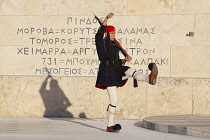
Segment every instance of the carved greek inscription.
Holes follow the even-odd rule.
[[[17,47],[16,48],[16,55],[20,57],[26,57],[29,59],[33,56],[39,56],[40,60],[38,60],[41,66],[35,66],[35,69],[29,70],[29,75],[45,75],[49,74],[61,76],[96,76],[98,72],[98,67],[100,63],[98,59],[97,52],[95,46],[95,34],[97,33],[99,25],[96,19],[92,17],[66,17],[66,21],[64,21],[64,26],[58,28],[48,27],[43,25],[43,27],[37,27],[35,24],[30,27],[18,27],[15,33],[19,36],[24,36],[29,43],[29,44]],[[143,47],[147,40],[144,39],[144,36],[156,35],[156,28],[152,26],[144,27],[136,27],[127,28],[116,27],[116,38],[127,52],[133,57],[132,61],[125,63],[130,67],[134,67],[139,71],[145,74],[149,74],[149,69],[148,71],[147,65],[152,62],[162,67],[168,67],[170,62],[169,58],[164,56],[160,57],[158,53],[160,53],[159,49],[154,47]],[[28,65],[33,65],[33,60],[32,63]],[[122,54],[120,55],[123,60]],[[101,17],[100,20],[104,20]]]

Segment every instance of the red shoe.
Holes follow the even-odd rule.
[[[148,66],[151,71],[151,72],[149,76],[149,82],[151,85],[155,85],[156,84],[156,80],[158,73],[158,69],[155,63],[150,63],[149,66]]]
[[[119,124],[114,125],[109,127],[107,127],[106,131],[109,132],[119,132],[121,129],[121,125]]]

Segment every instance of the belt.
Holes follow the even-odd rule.
[[[123,65],[119,62],[122,62],[120,59],[116,61],[109,61],[107,60],[100,63],[107,65],[114,65],[119,66]]]

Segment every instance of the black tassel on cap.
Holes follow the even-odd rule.
[[[105,42],[106,54],[106,61],[107,59],[110,63],[113,59],[112,58],[112,49],[110,43],[111,42],[110,39],[110,34],[108,30],[107,34],[107,38]]]

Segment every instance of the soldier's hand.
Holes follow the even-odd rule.
[[[128,56],[124,59],[127,61],[133,60],[132,59],[132,57],[130,56]]]
[[[109,19],[110,18],[114,15],[114,13],[110,13],[105,17]]]

